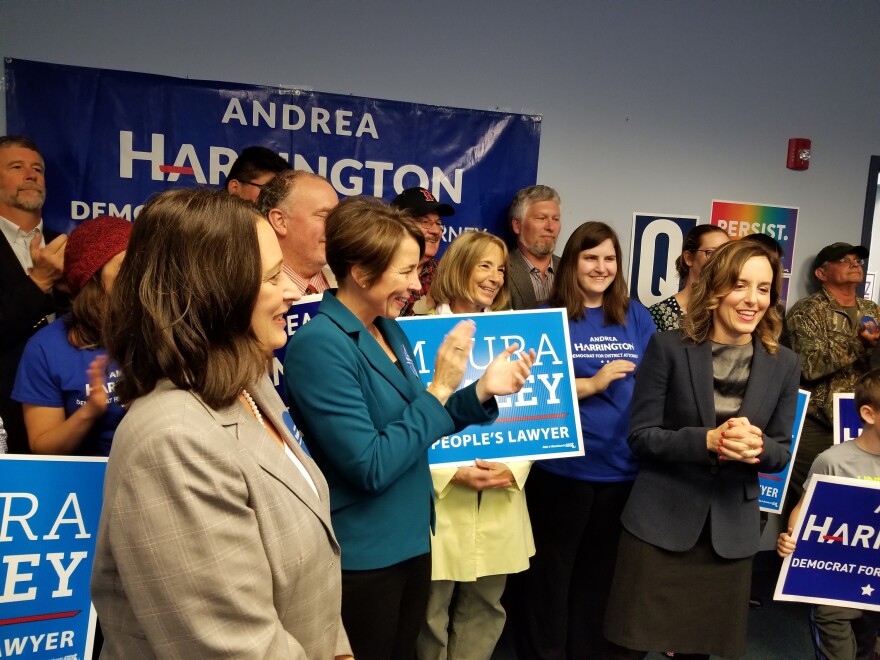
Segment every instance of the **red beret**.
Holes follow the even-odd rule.
[[[71,294],[77,294],[91,277],[100,271],[107,262],[120,253],[126,250],[132,229],[132,223],[126,219],[109,216],[100,216],[84,222],[71,232],[65,248],[64,263],[64,275],[69,285]]]

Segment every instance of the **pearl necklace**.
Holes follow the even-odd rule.
[[[256,403],[250,394],[244,389],[242,389],[241,392],[246,402],[249,406],[253,414],[262,427],[266,428],[266,425],[263,420],[262,415]]]

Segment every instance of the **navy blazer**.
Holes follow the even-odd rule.
[[[0,235],[0,413],[9,436],[9,452],[14,453],[29,453],[28,441],[23,421],[21,404],[12,400],[11,395],[18,366],[26,343],[40,327],[45,325],[47,316],[64,311],[69,305],[67,297],[54,292],[44,293],[22,267],[12,247],[4,237]],[[47,243],[57,237],[58,233],[45,229],[44,239]]]
[[[478,401],[474,384],[455,393],[444,406],[424,388],[415,367],[411,345],[396,321],[380,317],[374,322],[399,360],[396,366],[359,319],[327,291],[315,316],[295,334],[288,345],[284,366],[285,383],[291,408],[311,453],[324,474],[330,488],[333,525],[342,548],[342,567],[347,570],[364,570],[385,567],[430,551],[430,526],[432,513],[433,489],[426,451],[434,441],[470,424],[491,421],[499,414],[494,398],[484,406]]]
[[[716,426],[711,341],[696,345],[677,330],[658,333],[651,339],[636,377],[628,443],[640,460],[640,470],[622,517],[625,528],[642,540],[666,550],[684,552],[695,545],[709,516],[713,548],[724,558],[739,558],[754,555],[760,544],[758,471],[771,473],[781,470],[790,460],[789,450],[800,376],[799,358],[783,346],[772,356],[756,337],[748,382],[738,416],[745,417],[764,433],[764,450],[757,465],[718,460],[716,454],[706,449],[706,433]]]

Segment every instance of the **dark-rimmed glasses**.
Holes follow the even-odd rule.
[[[691,251],[696,253],[699,252],[705,253],[704,254],[707,260],[711,258],[712,254],[716,251],[717,247],[712,249],[696,249]]]

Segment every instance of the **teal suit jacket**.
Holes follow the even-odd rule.
[[[430,551],[430,531],[433,491],[427,456],[428,447],[440,438],[473,423],[489,422],[499,414],[494,398],[484,406],[478,400],[474,384],[454,393],[445,406],[424,389],[415,367],[411,345],[396,321],[379,317],[374,322],[395,354],[399,364],[394,364],[365,327],[330,291],[325,293],[317,314],[293,336],[288,346],[284,366],[285,383],[292,412],[311,453],[330,486],[332,523],[342,548],[342,567],[346,570],[365,570],[386,567]]]

